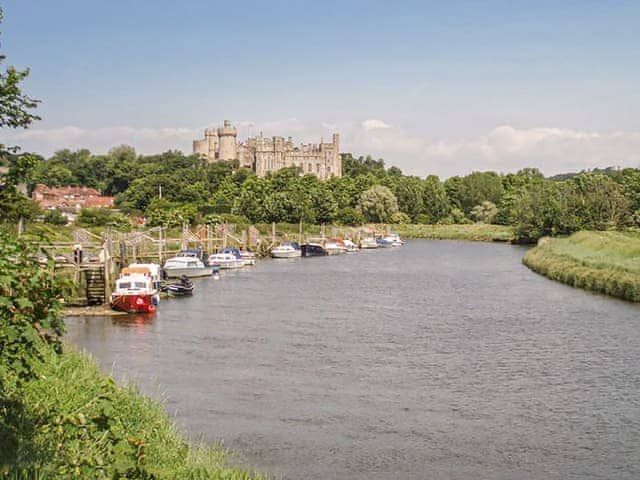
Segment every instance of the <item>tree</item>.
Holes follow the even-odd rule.
[[[398,205],[396,197],[389,188],[379,185],[375,185],[361,194],[359,201],[359,208],[363,215],[366,221],[382,223],[389,221],[392,215],[398,211]]]
[[[20,185],[28,183],[31,174],[37,162],[36,158],[29,154],[19,152],[20,148],[16,146],[6,146],[0,142],[0,158],[8,166],[6,172],[0,171],[0,221],[14,221],[20,218],[32,216],[37,209],[33,202],[26,199],[21,191]],[[32,98],[22,92],[20,84],[29,75],[29,69],[19,71],[10,65],[5,71],[0,70],[0,130],[7,128],[11,129],[26,128],[34,122],[40,118],[31,112],[37,105],[39,101]],[[6,55],[0,54],[0,64],[6,59]],[[0,24],[3,19],[3,12],[0,8]]]
[[[452,208],[445,188],[437,175],[429,175],[424,182],[422,202],[422,211],[427,217],[428,223],[436,223],[448,216]]]
[[[424,182],[420,178],[413,176],[400,176],[397,181],[394,191],[398,202],[398,209],[408,215],[411,220],[415,221],[418,215],[422,213],[424,206],[423,199],[425,188]]]
[[[481,204],[474,207],[471,212],[471,216],[476,222],[489,224],[492,223],[498,212],[498,210],[495,204],[489,201],[483,201]]]

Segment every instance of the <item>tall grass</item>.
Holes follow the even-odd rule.
[[[636,302],[640,301],[640,234],[629,232],[600,232],[582,231],[565,238],[545,239],[536,247],[525,254],[523,261],[528,267],[540,274],[575,287],[597,292]]]
[[[461,224],[443,225],[402,224],[389,226],[405,238],[444,239],[478,241],[486,241],[511,242],[516,240],[515,232],[513,228],[509,226],[494,225],[488,224]]]
[[[84,355],[70,349],[61,355],[48,353],[39,372],[39,378],[24,385],[12,396],[5,396],[2,407],[5,413],[0,422],[0,466],[0,478],[47,478],[189,478],[242,480],[256,477],[246,471],[230,468],[224,463],[224,451],[207,446],[189,444],[173,422],[168,417],[162,405],[141,395],[133,386],[120,387],[109,377],[100,372],[96,364]]]

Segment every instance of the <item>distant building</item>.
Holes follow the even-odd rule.
[[[290,136],[286,140],[280,136],[263,137],[261,132],[258,136],[248,138],[244,143],[237,143],[237,129],[232,126],[230,121],[226,120],[223,127],[216,129],[206,129],[204,133],[204,139],[193,141],[193,152],[206,158],[210,163],[223,160],[238,160],[240,165],[254,170],[258,176],[264,176],[268,173],[287,167],[300,167],[302,174],[312,174],[323,180],[342,176],[342,163],[339,151],[339,134],[333,134],[332,143],[306,144],[294,145]]]
[[[82,208],[111,208],[114,204],[114,197],[108,196],[102,196],[99,191],[93,188],[85,187],[75,187],[69,186],[56,188],[47,186],[39,183],[32,192],[32,199],[38,203],[41,208],[46,209],[51,209],[56,208],[68,211],[78,211]]]

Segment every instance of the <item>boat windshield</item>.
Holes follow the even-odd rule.
[[[119,282],[118,285],[119,288],[122,289],[130,289],[131,287],[131,282]]]

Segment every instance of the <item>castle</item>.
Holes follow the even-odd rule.
[[[224,126],[217,129],[206,129],[204,133],[204,139],[193,141],[193,152],[206,158],[210,163],[222,160],[238,160],[241,166],[253,169],[258,176],[264,176],[269,172],[274,172],[282,168],[291,167],[299,167],[303,174],[313,174],[322,180],[342,176],[342,163],[339,151],[339,134],[333,134],[332,143],[308,144],[294,145],[290,136],[286,141],[283,137],[274,136],[270,138],[260,135],[248,138],[245,143],[237,143],[237,131],[230,121],[224,120]]]

